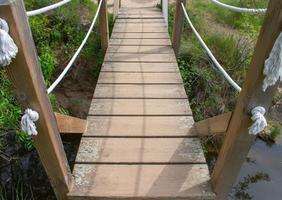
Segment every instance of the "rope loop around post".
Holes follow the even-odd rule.
[[[8,24],[4,19],[0,18],[0,65],[3,66],[7,66],[12,62],[12,58],[15,58],[18,52],[18,49],[12,38],[10,37],[9,32],[9,28]]]
[[[252,116],[251,118],[253,122],[252,126],[250,127],[249,128],[249,134],[253,135],[257,135],[259,133],[264,130],[264,129],[267,125],[267,122],[264,116],[266,112],[265,108],[261,106],[256,106],[258,107],[253,108],[251,112]]]
[[[31,109],[26,109],[24,114],[21,119],[21,129],[29,135],[31,136],[36,135],[38,134],[34,121],[35,123],[39,118],[39,113]]]

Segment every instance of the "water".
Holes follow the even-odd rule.
[[[234,197],[231,199],[242,199],[265,200],[282,200],[282,136],[276,144],[270,145],[259,139],[257,139],[255,143],[252,147],[248,155],[248,159],[243,165],[236,183],[236,188],[232,195]]]

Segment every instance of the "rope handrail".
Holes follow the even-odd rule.
[[[220,64],[212,53],[211,51],[205,43],[198,32],[197,31],[193,25],[188,15],[184,5],[185,4],[181,3],[182,8],[188,23],[196,36],[205,50],[207,51],[207,53],[216,66],[227,81],[239,92],[241,91],[241,88],[229,75]]]
[[[45,7],[38,9],[30,11],[27,11],[26,13],[28,17],[38,15],[49,11],[57,8],[70,2],[72,0],[63,0],[59,2]]]
[[[97,20],[98,15],[100,11],[100,10],[103,0],[101,0],[99,3],[97,10],[91,25],[84,39],[79,47],[72,58],[64,69],[62,73],[59,76],[51,85],[47,90],[47,93],[50,94],[56,87],[64,77],[69,70],[72,66],[76,59],[86,43],[90,35]]]
[[[210,0],[211,2],[227,9],[237,12],[248,13],[261,14],[265,14],[267,9],[262,9],[246,8],[238,7],[229,5],[221,2],[217,0]]]

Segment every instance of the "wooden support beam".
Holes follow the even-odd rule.
[[[10,34],[18,47],[18,54],[10,66],[6,67],[7,71],[15,89],[19,103],[21,104],[22,109],[30,108],[38,112],[40,117],[36,124],[38,135],[33,137],[34,144],[56,195],[58,200],[66,199],[66,195],[70,190],[73,181],[67,159],[64,150],[50,102],[49,102],[44,82],[37,55],[25,10],[23,0],[16,0],[12,1],[8,0],[0,0],[0,17],[4,19],[8,22],[10,29]]]
[[[120,5],[120,0],[114,0],[113,5],[113,15],[115,20],[117,16],[119,11],[120,6],[119,3]]]
[[[104,52],[106,52],[107,49],[109,44],[109,30],[108,21],[107,4],[107,0],[102,0],[103,2],[102,1],[101,9],[99,15],[99,26],[101,41],[101,46]],[[98,1],[100,2],[101,0],[100,0]]]
[[[247,76],[240,94],[227,131],[225,141],[222,147],[212,175],[212,181],[213,187],[217,195],[217,200],[225,200],[231,189],[240,171],[241,166],[245,161],[250,148],[254,141],[255,137],[248,134],[248,128],[251,124],[250,113],[251,109],[257,106],[263,106],[267,111],[271,104],[273,95],[277,88],[278,83],[275,86],[268,88],[266,92],[262,92],[262,83],[264,78],[263,71],[265,61],[269,56],[275,42],[282,29],[282,0],[270,0],[264,23],[259,36],[255,49],[254,54]]]
[[[180,45],[181,35],[183,29],[184,19],[184,14],[182,8],[181,3],[184,3],[185,6],[186,0],[177,0],[175,4],[176,6],[175,14],[174,19],[173,33],[172,38],[172,44],[176,57],[178,57]]]
[[[68,116],[60,113],[56,113],[55,111],[55,115],[57,122],[59,130],[60,133],[63,134],[73,133],[76,134],[81,134],[85,131],[87,123],[87,120],[80,119],[75,117]]]
[[[232,112],[229,112],[210,118],[197,122],[195,122],[195,127],[197,132],[199,136],[204,136],[218,134],[222,134],[226,133],[228,127],[232,114]]]

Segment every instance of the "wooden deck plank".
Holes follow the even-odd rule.
[[[194,121],[192,116],[129,116],[88,116],[87,121],[88,121],[88,125],[84,134],[84,136],[109,137],[177,137],[198,136],[193,127]]]
[[[179,73],[136,73],[116,72],[101,72],[98,81],[98,83],[122,84],[182,84],[183,82],[181,77]]]
[[[155,165],[95,165],[77,164],[74,169],[75,179],[75,186],[73,190],[69,195],[72,199],[79,200],[86,199],[106,199],[110,200],[119,199],[143,199],[174,200],[207,200],[214,199],[214,195],[212,192],[209,181],[209,173],[207,165]]]
[[[134,26],[116,26],[113,28],[113,32],[120,33],[121,31],[121,33],[125,32],[138,33],[148,32],[149,33],[167,33],[167,27],[163,26],[164,27],[160,27],[148,26],[144,27],[136,25]]]
[[[108,163],[119,164],[123,163],[148,164],[166,164],[197,163],[206,163],[205,159],[199,138],[96,138],[82,137],[76,160],[77,163],[95,163],[99,164]]]
[[[162,63],[172,62],[176,62],[176,59],[174,54],[150,54],[132,53],[107,53],[104,58],[104,61],[107,62],[151,62],[156,62],[161,64]]]
[[[112,39],[118,39],[122,38],[133,39],[138,39],[142,38],[147,39],[170,39],[168,34],[167,32],[155,33],[148,33],[144,32],[136,33],[129,33],[123,32],[121,33],[113,32],[111,36]]]
[[[173,49],[169,46],[156,46],[158,45],[152,46],[139,46],[135,45],[137,46],[110,46],[107,51],[107,53],[133,53],[150,54],[172,54],[174,53]]]
[[[118,19],[114,22],[119,23],[164,23],[164,19],[144,19],[140,18],[142,19]]]
[[[136,84],[138,85],[132,84],[133,85],[125,84],[127,85],[121,84],[97,84],[95,89],[94,98],[187,98],[187,96],[183,86],[181,85],[144,85]]]
[[[121,45],[126,46],[124,45],[128,46],[132,45],[135,46],[143,46],[145,45],[150,46],[154,45],[159,46],[167,46],[171,45],[171,43],[170,39],[129,39],[125,38],[127,39],[111,39],[110,41],[110,45],[121,46]]]
[[[187,99],[93,99],[89,111],[89,115],[97,115],[95,116],[103,115],[121,115],[128,116],[132,115],[143,116],[158,115],[162,116],[187,115],[192,115],[192,113]]]
[[[153,73],[160,72],[162,73],[179,72],[179,70],[177,64],[178,63],[161,63],[161,65],[158,63],[135,63],[113,62],[104,62],[102,68],[101,67],[101,72],[132,72]]]

